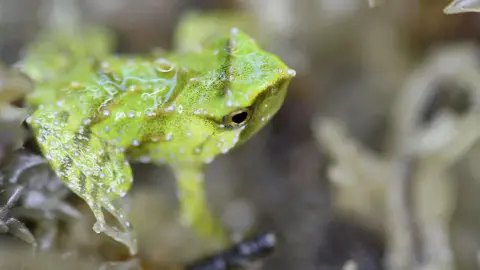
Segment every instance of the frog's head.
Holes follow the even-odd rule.
[[[275,55],[261,49],[252,38],[241,32],[233,28],[228,44],[225,48],[225,54],[229,56],[230,65],[227,64],[223,66],[226,75],[231,77],[230,83],[225,84],[223,91],[222,108],[223,115],[222,120],[225,127],[224,131],[235,130],[239,131],[236,146],[246,141],[261,129],[275,115],[282,105],[284,101],[290,81],[295,75],[295,71],[291,69],[280,59]],[[223,131],[218,131],[220,138]]]
[[[204,126],[208,126],[208,139],[203,143],[201,156],[207,160],[220,153],[226,153],[229,149],[246,141],[262,128],[277,112],[283,103],[289,83],[295,75],[295,71],[291,69],[281,60],[276,56],[261,49],[253,39],[237,29],[233,29],[229,35],[218,38],[211,43],[203,50],[202,54],[215,55],[215,60],[210,67],[202,70],[201,75],[195,78],[196,83],[189,84],[193,91],[189,91],[192,95],[190,101],[192,113],[204,120]]]

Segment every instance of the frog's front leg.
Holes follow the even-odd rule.
[[[209,241],[223,246],[229,242],[229,238],[228,233],[217,217],[213,214],[208,205],[206,199],[204,177],[204,170],[202,165],[192,164],[173,167],[174,172],[177,179],[177,190],[180,203],[180,217],[183,222],[194,230],[199,236],[204,237]]]
[[[40,147],[59,178],[67,185],[70,190],[87,202],[97,221],[93,227],[94,232],[104,233],[127,246],[132,255],[137,253],[137,244],[135,235],[124,211],[116,202],[127,193],[132,183],[132,172],[124,153],[93,134],[88,126],[82,126],[75,128],[68,120],[70,116],[67,111],[57,111],[58,107],[38,110],[32,117],[30,122]],[[120,230],[116,227],[108,225],[105,220],[103,209],[112,214],[124,230]]]

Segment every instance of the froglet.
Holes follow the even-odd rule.
[[[41,36],[26,49],[24,56],[17,66],[33,80],[36,90],[26,99],[32,114],[27,121],[42,152],[57,175],[69,189],[88,204],[96,220],[93,229],[96,233],[104,233],[127,247],[133,256],[138,252],[136,237],[126,211],[118,201],[130,191],[133,180],[130,163],[137,162],[169,165],[175,174],[180,205],[179,216],[199,235],[228,242],[228,234],[208,208],[204,191],[204,167],[220,154],[225,154],[250,138],[266,124],[280,108],[286,95],[288,86],[295,73],[277,56],[265,51],[246,33],[236,28],[220,33],[214,38],[205,41],[201,49],[182,52],[176,51],[156,54],[119,55],[113,53],[114,44],[112,36],[99,28],[89,28],[69,36],[54,32]],[[113,215],[121,228],[106,223],[103,210]]]

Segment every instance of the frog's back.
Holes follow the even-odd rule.
[[[109,54],[113,51],[115,45],[112,33],[101,27],[84,28],[80,33],[72,34],[66,33],[59,31],[48,31],[40,34],[35,41],[30,44],[25,50],[22,60],[16,65],[33,80],[35,84],[35,91],[26,98],[31,107],[36,108],[42,104],[47,104],[60,99],[65,93],[66,86],[74,80],[86,81],[92,71],[92,59],[101,58]]]
[[[26,99],[33,112],[41,105],[43,110],[52,113],[69,112],[68,125],[70,130],[77,130],[86,124],[90,127],[99,126],[106,129],[114,129],[113,125],[119,126],[119,130],[128,126],[137,127],[145,123],[146,119],[168,109],[171,103],[183,89],[185,82],[202,70],[207,70],[206,66],[216,64],[211,54],[205,59],[205,55],[192,53],[188,56],[171,53],[162,55],[120,56],[111,53],[113,47],[111,37],[100,31],[93,29],[77,36],[44,36],[31,46],[19,67],[35,81],[35,91]],[[129,128],[132,134],[136,132],[133,128]]]
[[[38,82],[37,95],[31,98],[32,106],[43,105],[42,108],[49,107],[56,108],[60,111],[69,111],[72,117],[70,124],[78,126],[87,122],[92,123],[98,123],[108,118],[114,118],[119,121],[123,118],[133,118],[133,113],[137,116],[146,117],[167,106],[169,100],[175,96],[177,90],[181,89],[182,80],[178,68],[173,65],[165,58],[153,59],[142,57],[105,56],[101,60],[81,61],[77,62],[78,66],[64,75],[63,80],[54,82],[44,81]]]

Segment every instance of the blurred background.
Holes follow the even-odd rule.
[[[118,265],[105,262],[126,260],[127,254],[122,246],[92,231],[93,217],[84,203],[70,193],[52,174],[34,145],[29,129],[21,124],[25,116],[21,98],[33,90],[30,82],[8,68],[20,59],[23,47],[33,41],[45,23],[46,14],[57,14],[57,19],[75,16],[65,3],[73,4],[84,20],[110,27],[115,33],[118,44],[117,53],[144,53],[156,48],[173,49],[175,42],[175,31],[184,16],[194,11],[241,11],[248,15],[252,24],[244,29],[261,42],[266,49],[280,56],[298,74],[291,84],[284,106],[268,126],[246,144],[217,159],[208,167],[207,180],[209,203],[226,224],[234,229],[253,228],[258,231],[275,231],[281,236],[276,252],[251,269],[354,270],[467,270],[480,268],[480,72],[479,42],[480,18],[476,13],[445,15],[443,10],[450,2],[441,0],[385,0],[376,2],[364,0],[134,0],[59,0],[0,0],[0,54],[3,65],[0,72],[0,206],[13,198],[19,199],[11,210],[0,212],[0,269],[97,269],[101,264],[109,269],[172,269],[207,252],[207,244],[192,239],[173,219],[177,206],[173,176],[167,168],[143,165],[134,165],[135,185],[128,199],[133,223],[139,235],[140,250],[139,261]],[[41,251],[34,255],[34,242]]]

